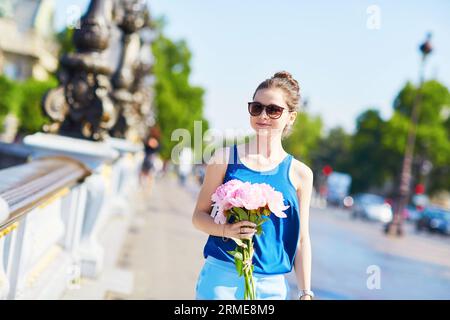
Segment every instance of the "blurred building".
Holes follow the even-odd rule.
[[[40,80],[46,80],[51,73],[56,71],[58,63],[58,45],[54,37],[54,26],[53,28],[55,0],[2,0],[0,3],[0,74],[4,74],[12,79],[19,80],[24,80],[31,77]]]

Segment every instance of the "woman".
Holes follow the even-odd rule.
[[[254,237],[255,254],[253,260],[257,299],[289,299],[289,288],[285,277],[294,267],[299,289],[298,297],[302,300],[311,300],[314,295],[311,289],[311,248],[309,232],[309,211],[313,181],[313,174],[310,168],[284,151],[281,140],[288,132],[296,118],[299,105],[299,85],[289,72],[278,72],[273,77],[262,82],[257,88],[253,96],[253,101],[248,103],[251,127],[257,132],[255,138],[246,144],[217,149],[207,167],[203,185],[200,191],[192,220],[194,227],[210,235],[204,249],[205,262],[198,279],[196,289],[196,299],[243,299],[244,285],[243,278],[238,276],[234,266],[233,257],[226,252],[235,248],[235,242],[228,239],[233,237],[244,239],[252,238],[255,233],[255,225],[247,221],[224,225],[216,224],[210,214],[211,204],[211,196],[219,185],[231,179],[237,179],[254,183],[266,182],[283,194],[286,204],[290,206],[285,212],[288,217],[281,219],[272,214],[271,219],[263,224],[264,235]]]

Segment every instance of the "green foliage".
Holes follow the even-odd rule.
[[[155,96],[154,100],[156,112],[156,118],[161,128],[162,134],[162,145],[161,154],[162,158],[166,159],[170,158],[171,151],[174,146],[180,142],[171,140],[171,135],[174,130],[180,128],[186,129],[190,132],[192,138],[194,131],[194,121],[202,121],[202,126],[203,134],[208,128],[208,124],[203,115],[203,100],[204,90],[200,87],[191,85],[189,79],[191,69],[190,64],[191,58],[191,54],[184,40],[178,41],[173,41],[164,36],[160,28],[158,35],[152,45],[152,49],[155,60],[153,71],[156,79],[155,86]],[[190,143],[193,145],[193,139]]]
[[[419,124],[417,128],[417,134],[415,148],[415,153],[425,156],[438,166],[450,163],[450,130],[448,124],[449,121],[443,117],[444,109],[450,107],[450,94],[447,88],[438,82],[434,81],[425,82],[421,91],[422,97],[419,102],[421,104],[419,116]],[[389,124],[384,143],[393,152],[403,153],[405,148],[407,133],[410,121],[409,119],[414,101],[414,96],[420,92],[409,83],[401,90],[394,103],[395,114],[388,123]],[[400,135],[405,138],[394,142],[392,138],[395,135]]]
[[[450,97],[448,89],[442,84],[435,80],[431,80],[424,83],[420,91],[422,97],[419,101],[421,106],[419,116],[419,123],[422,125],[429,125],[442,124],[442,112],[445,107],[450,107]],[[419,89],[409,82],[408,82],[395,98],[394,105],[394,110],[410,118],[414,101],[419,93]]]
[[[432,192],[442,189],[450,190],[450,174],[449,170],[450,156],[450,119],[444,114],[450,107],[450,94],[447,88],[439,82],[433,80],[424,83],[420,91],[421,97],[417,101],[420,105],[419,120],[414,151],[415,160],[429,160],[433,165],[433,169],[430,175],[428,190]],[[410,117],[414,103],[419,93],[419,89],[414,87],[411,83],[407,83],[397,96],[394,102],[394,114],[386,124],[382,139],[382,143],[385,150],[387,165],[392,164],[397,158],[397,171],[401,170],[401,163],[406,145],[408,130],[411,123]],[[419,171],[416,167],[416,182],[424,180]]]
[[[42,111],[41,102],[44,95],[48,90],[57,86],[57,81],[53,77],[46,81],[40,81],[30,78],[21,84],[22,97],[19,110],[19,115],[20,123],[19,131],[25,134],[30,134],[41,130],[43,125],[49,122],[49,120]]]
[[[0,75],[0,124],[3,124],[4,116],[9,113],[15,114],[20,119],[19,132],[23,134],[33,133],[41,130],[42,126],[47,120],[42,111],[41,106],[41,100],[47,90],[53,88],[57,85],[57,81],[52,78],[46,81],[38,81],[31,78],[23,82],[14,81]]]
[[[357,119],[357,130],[351,140],[350,156],[347,168],[352,177],[352,191],[366,191],[372,186],[381,187],[385,181],[386,177],[390,174],[385,165],[386,158],[390,156],[385,151],[381,142],[383,135],[385,124],[378,111],[373,108],[362,113]]]
[[[12,113],[18,116],[18,112],[20,104],[20,97],[21,97],[19,85],[18,83],[9,79],[3,75],[0,75],[0,132],[3,128],[3,122],[5,117],[8,113]]]
[[[382,186],[389,181],[393,183],[396,192],[398,188],[408,133],[411,123],[410,118],[415,101],[421,104],[414,151],[413,176],[413,183],[427,182],[427,192],[432,193],[437,191],[450,189],[450,119],[448,115],[450,107],[450,95],[448,89],[438,82],[433,80],[424,83],[418,99],[419,90],[410,83],[406,83],[395,98],[393,106],[394,111],[390,119],[384,121],[376,109],[369,109],[360,114],[356,120],[356,131],[354,135],[349,135],[339,128],[332,129],[324,138],[314,139],[316,135],[313,131],[308,148],[313,172],[319,173],[323,166],[329,164],[335,171],[348,172],[352,177],[351,192],[361,192]],[[433,166],[428,178],[423,177],[420,168],[424,160],[430,161]],[[301,149],[300,145],[308,141],[298,135],[292,141],[297,149]],[[304,134],[312,132],[305,125]]]
[[[75,51],[75,47],[73,41],[73,34],[75,29],[73,28],[65,28],[56,35],[56,38],[58,42],[60,47],[59,50],[59,56],[61,56],[66,53],[73,52]]]
[[[316,147],[321,138],[322,134],[323,122],[319,116],[313,117],[303,112],[299,112],[292,129],[292,133],[288,137],[283,140],[283,145],[287,152],[292,154],[293,156],[309,165],[312,165],[312,160],[311,153]]]
[[[315,147],[310,151],[313,171],[318,172],[326,165],[330,165],[335,171],[343,171],[345,172],[349,170],[349,159],[351,159],[351,150],[352,136],[344,131],[344,129],[338,127],[330,130],[326,136],[320,139]]]
[[[363,192],[375,187],[381,187],[388,181],[394,182],[394,188],[398,189],[399,182],[408,133],[411,123],[410,119],[413,105],[417,98],[418,90],[410,83],[406,83],[395,99],[393,105],[394,111],[390,119],[384,121],[377,110],[371,109],[365,111],[356,119],[356,133],[350,137],[339,131],[332,130],[328,136],[319,143],[317,148],[313,151],[313,163],[330,164],[335,171],[341,171],[350,173],[352,177],[352,192]],[[449,120],[443,116],[445,110],[450,104],[450,98],[448,89],[437,81],[429,81],[424,84],[421,91],[422,97],[417,100],[421,105],[414,151],[413,178],[413,183],[424,182],[420,169],[421,163],[425,160],[431,161],[433,169],[428,180],[427,191],[432,193],[437,190],[450,188],[450,174],[449,170],[450,156],[450,139]]]

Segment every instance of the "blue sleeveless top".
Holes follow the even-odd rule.
[[[253,261],[255,273],[268,274],[281,274],[291,272],[296,252],[300,231],[299,207],[296,189],[292,183],[289,176],[289,172],[292,161],[292,155],[288,154],[280,164],[273,169],[264,171],[258,171],[248,168],[240,161],[237,150],[237,146],[233,145],[230,149],[230,157],[223,183],[233,179],[237,179],[244,182],[257,183],[266,183],[272,186],[276,190],[283,194],[284,204],[291,206],[283,212],[288,216],[285,218],[280,218],[271,213],[270,219],[262,224],[263,234],[259,235],[254,235],[253,239],[254,245],[254,254]],[[234,264],[234,257],[227,252],[235,249],[236,243],[231,239],[225,241],[220,237],[210,235],[204,248],[203,254],[205,258],[211,256],[217,259],[230,262]]]

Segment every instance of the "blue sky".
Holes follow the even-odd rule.
[[[174,40],[185,38],[192,52],[192,82],[205,88],[205,114],[213,127],[220,130],[231,129],[249,129],[249,123],[246,105],[258,83],[280,70],[288,70],[299,81],[303,96],[309,100],[308,113],[321,116],[327,128],[342,126],[349,132],[353,132],[356,116],[369,107],[378,108],[385,119],[391,115],[392,102],[399,89],[409,80],[417,83],[420,58],[418,47],[428,31],[433,32],[432,42],[435,50],[428,60],[426,68],[426,78],[436,78],[450,88],[450,1],[444,0],[424,1],[413,0],[407,1],[315,1],[281,0],[277,1],[235,0],[222,1],[212,0],[151,0],[148,5],[153,16],[165,15],[168,22],[166,34]],[[72,4],[79,5],[84,12],[88,0],[57,0],[56,28],[60,29],[67,17],[67,7]],[[367,23],[378,19],[367,9],[374,4],[379,12],[379,29],[368,28]]]

